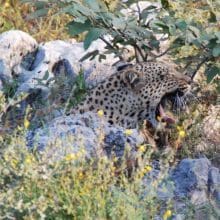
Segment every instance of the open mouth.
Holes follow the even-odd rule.
[[[176,123],[176,120],[174,116],[171,112],[176,113],[180,113],[180,111],[184,110],[186,106],[186,104],[184,96],[185,96],[184,92],[177,90],[175,92],[168,94],[167,94],[164,96],[162,98],[160,102],[157,107],[156,112],[156,119],[161,122],[165,122],[167,125],[171,125]]]

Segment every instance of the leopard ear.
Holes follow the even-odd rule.
[[[124,80],[125,84],[133,90],[137,92],[138,91],[142,88],[144,87],[144,82],[143,82],[141,77],[139,73],[134,71],[135,70],[129,70],[125,72],[124,73]]]

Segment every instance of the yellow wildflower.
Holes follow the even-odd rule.
[[[10,8],[11,6],[9,2],[6,2],[4,5],[5,8]]]
[[[141,153],[145,152],[146,148],[146,145],[140,145],[138,149],[138,151],[143,152]]]
[[[34,160],[35,159],[31,156],[27,156],[25,159],[25,163],[28,165],[32,164],[32,163]]]
[[[145,171],[143,170],[139,172],[138,175],[139,178],[143,178],[145,174]]]
[[[85,155],[86,153],[85,149],[81,149],[80,151],[82,155]]]
[[[71,161],[76,159],[76,155],[72,153],[71,154],[67,154],[65,158],[66,161]]]
[[[134,132],[130,129],[126,129],[124,133],[125,133],[125,135],[129,136],[130,135]]]
[[[181,126],[177,126],[178,133],[180,138],[184,138],[186,135],[184,128]]]
[[[167,210],[164,214],[163,216],[163,220],[167,220],[168,218],[172,216],[172,211],[171,210]]]
[[[152,170],[152,167],[150,165],[146,165],[144,168],[144,169],[141,170],[138,175],[139,175],[140,178],[144,177],[144,175]]]
[[[12,167],[15,168],[16,168],[17,164],[18,164],[18,160],[14,159],[12,159],[11,162]]]
[[[99,110],[97,113],[99,117],[103,117],[104,113],[104,111],[103,110]]]
[[[30,123],[26,117],[24,120],[24,126],[27,130],[30,125]]]
[[[113,159],[113,162],[117,162],[118,160],[117,156],[116,158],[115,156]]]
[[[149,165],[146,165],[144,169],[146,173],[151,171],[152,169],[153,168]]]
[[[87,152],[83,149],[82,149],[76,153],[75,158],[76,160],[76,158],[80,158],[84,156],[86,153]]]
[[[186,134],[184,130],[180,130],[182,131],[179,131],[179,135],[182,139],[183,138],[187,135]]]
[[[111,169],[112,172],[115,172],[116,168],[115,166],[112,166]]]
[[[23,129],[21,126],[17,126],[18,131],[22,131]]]
[[[5,161],[9,161],[9,155],[5,153],[4,156]]]
[[[85,175],[81,172],[80,171],[78,175],[79,179],[82,179],[84,176]]]

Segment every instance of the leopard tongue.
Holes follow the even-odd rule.
[[[176,123],[175,119],[167,115],[164,110],[161,104],[159,106],[159,110],[160,116],[162,121],[167,123],[168,124],[172,124]]]

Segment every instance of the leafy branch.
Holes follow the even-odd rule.
[[[179,0],[174,2],[167,0],[161,0],[161,6],[149,5],[148,3],[145,8],[140,8],[140,4],[133,0],[122,3],[120,2],[118,6],[110,10],[109,4],[102,0],[83,0],[79,1],[75,0],[65,0],[61,1],[55,0],[36,1],[24,0],[38,6],[34,15],[42,16],[42,12],[46,13],[44,9],[50,7],[54,7],[60,13],[66,13],[73,17],[73,20],[67,24],[69,34],[73,37],[83,34],[84,38],[84,48],[87,50],[93,41],[100,39],[106,44],[106,53],[114,53],[120,60],[124,60],[123,49],[130,45],[135,53],[134,57],[129,57],[129,61],[134,59],[138,62],[155,60],[168,54],[174,57],[175,62],[185,65],[186,70],[190,71],[193,79],[203,64],[206,64],[206,72],[208,81],[212,80],[215,76],[219,74],[220,67],[218,61],[220,54],[220,32],[216,13],[220,13],[217,7],[210,2],[200,5],[195,2],[183,2]],[[188,3],[188,11],[192,10],[196,8],[198,13],[208,13],[210,17],[202,21],[193,14],[189,15],[190,19],[179,9],[186,6]],[[105,57],[100,51],[96,50],[85,55],[82,59],[92,59],[96,56]],[[166,50],[161,52],[161,41],[167,40],[171,43]],[[119,9],[129,10],[129,14],[123,14]],[[105,35],[111,36],[106,39]]]

